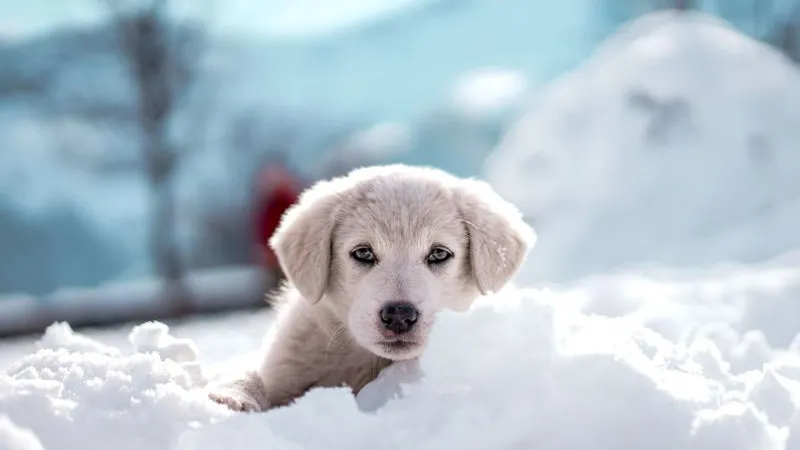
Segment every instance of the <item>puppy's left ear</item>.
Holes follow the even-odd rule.
[[[472,179],[458,180],[454,198],[467,230],[469,238],[469,255],[472,272],[481,294],[499,291],[516,274],[536,240],[536,235],[532,228],[522,219],[522,214],[515,206],[498,195],[487,182]]]
[[[337,181],[321,181],[303,193],[297,203],[289,208],[284,214],[278,228],[270,239],[269,244],[275,252],[286,277],[302,296],[313,303],[319,301],[327,288],[331,259],[331,246],[332,236],[343,194],[337,189],[342,183]]]

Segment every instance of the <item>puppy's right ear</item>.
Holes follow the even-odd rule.
[[[499,196],[488,183],[473,179],[460,180],[454,192],[456,204],[468,231],[470,254],[470,262],[475,280],[481,294],[499,291],[516,274],[530,249],[536,241],[536,235],[533,229],[522,219],[522,215],[514,205]]]
[[[269,244],[276,254],[282,269],[289,281],[303,297],[312,302],[318,302],[326,291],[331,261],[331,247],[332,235],[341,202],[340,192],[334,188],[337,183],[333,181],[324,181],[316,184],[301,195],[297,203],[286,210],[276,231],[270,239]]]

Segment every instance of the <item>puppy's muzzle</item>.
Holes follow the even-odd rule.
[[[402,334],[411,331],[417,322],[419,315],[418,309],[410,303],[406,302],[392,302],[385,305],[380,311],[380,316],[381,322],[385,328],[397,334]]]

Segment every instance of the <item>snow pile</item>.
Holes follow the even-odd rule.
[[[698,337],[688,347],[676,345],[634,321],[584,315],[563,306],[565,297],[542,291],[509,291],[498,297],[488,299],[465,315],[445,314],[437,326],[429,350],[421,361],[422,380],[401,386],[402,397],[386,404],[373,415],[365,415],[345,390],[320,389],[312,391],[293,406],[261,416],[240,417],[186,434],[180,448],[221,448],[224,444],[242,447],[253,441],[270,448],[402,448],[412,441],[417,449],[451,448],[490,449],[500,448],[581,449],[785,449],[789,427],[798,425],[797,400],[800,390],[800,356],[781,352],[749,373],[732,370],[716,345],[708,337]]]
[[[749,354],[752,350],[736,349],[740,336],[751,349],[770,347],[766,343],[783,348],[795,348],[800,355],[800,342],[797,338],[800,327],[800,266],[770,262],[759,266],[733,266],[725,268],[680,271],[656,270],[622,273],[590,277],[572,285],[551,287],[553,291],[562,295],[585,313],[602,315],[608,317],[625,317],[633,319],[677,342],[693,339],[698,332],[711,336],[726,358],[735,363],[742,354]]]
[[[151,321],[134,327],[130,333],[128,339],[137,353],[155,353],[166,359],[179,363],[187,372],[195,383],[205,383],[205,379],[200,365],[196,363],[198,352],[196,344],[191,340],[173,337],[169,332],[169,327],[161,322]]]
[[[0,415],[0,450],[44,450],[36,435],[29,430],[18,427],[5,416]]]
[[[195,380],[182,364],[162,357],[171,353],[181,359],[194,351],[192,342],[171,337],[165,325],[150,322],[135,328],[128,337],[137,349],[157,349],[150,353],[108,351],[106,345],[75,334],[62,324],[47,331],[39,352],[23,357],[0,378],[0,433],[31,436],[20,430],[30,429],[45,449],[196,449],[247,448],[255,444],[271,449],[400,448],[411,442],[420,449],[457,447],[475,449],[519,448],[566,449],[750,450],[800,449],[800,353],[772,347],[759,332],[740,332],[720,318],[714,327],[698,327],[674,340],[643,326],[643,318],[624,313],[615,318],[581,313],[586,303],[575,300],[626,290],[624,280],[608,280],[603,291],[599,285],[576,287],[571,291],[510,289],[482,300],[466,313],[443,312],[432,336],[428,350],[419,362],[390,367],[355,399],[346,388],[313,390],[289,407],[252,415],[233,414],[207,400],[199,389],[205,381]],[[764,299],[766,295],[793,297],[793,281],[800,277],[800,268],[776,274],[773,268],[754,268],[753,278],[772,279],[770,294],[759,294],[746,283],[737,287],[742,298]],[[720,296],[713,288],[686,290],[663,281],[663,289],[684,293],[686,302],[710,305]],[[608,295],[607,303],[617,302],[615,295]]]
[[[68,324],[53,324],[38,343],[40,350],[19,360],[0,379],[0,418],[7,417],[0,425],[0,434],[6,433],[26,449],[35,449],[34,442],[19,427],[30,429],[45,449],[170,449],[183,431],[214,421],[230,413],[208,401],[199,389],[206,381],[198,381],[192,360],[181,362],[163,358],[158,352],[125,352],[73,332]],[[156,348],[163,354],[163,350],[184,347],[179,340],[169,335],[165,325],[150,323],[135,328],[128,339],[141,347]],[[184,359],[188,356],[185,351],[175,352]]]
[[[129,340],[137,352],[156,352],[166,359],[170,359],[178,362],[185,362],[194,361],[197,357],[198,351],[195,344],[190,340],[177,338],[169,334],[169,327],[161,322],[151,321],[134,327],[129,336]]]
[[[118,349],[104,344],[98,341],[74,332],[71,326],[65,322],[57,322],[47,328],[43,336],[37,344],[40,349],[46,349],[55,350],[62,349],[73,352],[86,353],[96,353],[113,356],[122,354]]]
[[[800,155],[797,144],[800,139],[800,70],[776,51],[742,35],[720,21],[700,14],[660,13],[637,20],[608,40],[585,65],[542,91],[488,160],[485,174],[500,192],[519,205],[537,228],[541,240],[524,271],[526,279],[562,280],[643,263],[698,265],[728,260],[751,262],[768,259],[785,250],[800,246],[800,177]]]

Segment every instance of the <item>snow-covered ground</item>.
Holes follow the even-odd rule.
[[[800,397],[800,355],[797,348],[771,346],[761,331],[743,331],[771,317],[779,326],[792,324],[797,331],[797,315],[789,313],[800,289],[800,267],[785,268],[769,267],[722,271],[712,276],[689,275],[692,281],[653,280],[635,273],[561,290],[511,288],[496,296],[484,298],[467,313],[443,313],[419,368],[403,366],[389,370],[356,400],[344,389],[315,389],[290,407],[250,416],[229,413],[202,397],[201,386],[218,372],[241,366],[258,350],[258,338],[270,320],[266,313],[245,320],[226,318],[172,329],[177,339],[165,338],[165,327],[150,323],[132,331],[128,343],[121,339],[128,330],[119,330],[113,337],[76,335],[63,325],[52,326],[37,345],[41,349],[16,361],[0,379],[0,415],[7,417],[5,434],[29,429],[46,449],[210,449],[233,448],[317,449],[404,448],[412,441],[417,448],[521,449],[534,447],[544,449],[793,449],[800,448],[798,401]],[[656,317],[674,322],[664,335],[644,325]],[[214,360],[199,365],[194,358],[206,349],[216,353]],[[585,313],[592,310],[613,311],[617,317]]]
[[[542,91],[491,158],[485,172],[498,189],[527,212],[540,236],[517,286],[483,299],[466,313],[443,312],[419,366],[392,366],[355,400],[345,389],[315,389],[292,405],[263,414],[235,415],[205,399],[200,389],[209,378],[244,365],[256,353],[270,314],[235,315],[166,327],[153,323],[77,335],[63,323],[52,326],[40,341],[20,340],[2,347],[0,365],[9,370],[0,377],[0,449],[221,449],[264,447],[278,449],[441,448],[579,450],[583,449],[800,450],[800,234],[796,173],[799,169],[800,77],[796,68],[772,51],[705,17],[657,15],[640,19],[607,42],[586,65]]]

